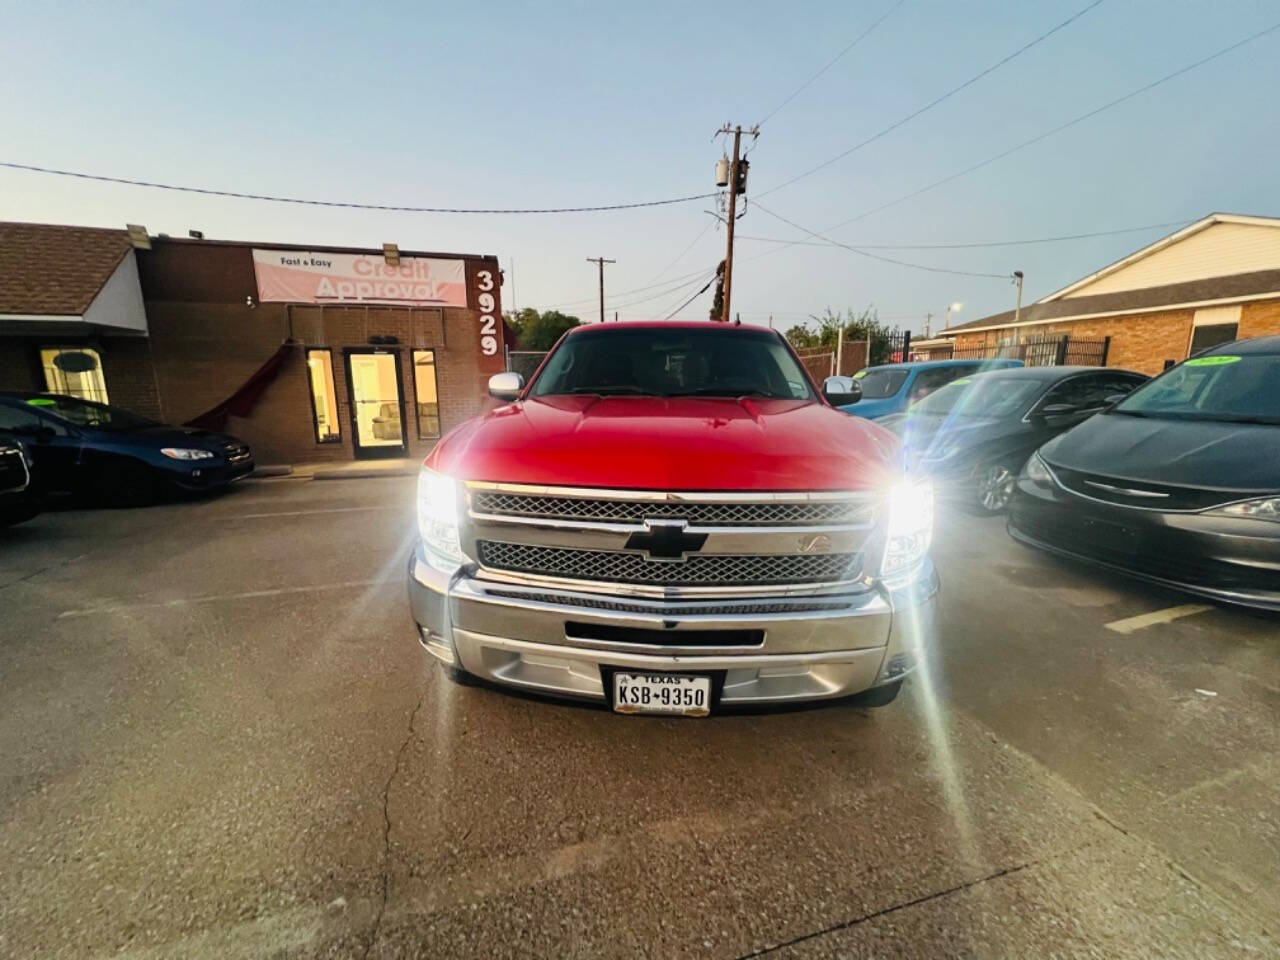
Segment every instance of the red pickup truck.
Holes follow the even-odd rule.
[[[833,405],[853,401],[851,381],[832,377],[820,392],[783,337],[766,328],[698,322],[601,324],[577,328],[563,337],[526,386],[514,372],[494,375],[489,391],[506,404],[449,432],[425,461],[418,484],[419,539],[409,563],[409,594],[421,644],[459,680],[475,679],[547,694],[605,702],[618,712],[705,715],[721,708],[853,696],[868,706],[890,703],[931,642],[938,579],[930,558],[932,492],[926,483],[903,476],[897,438],[874,423],[839,412]]]

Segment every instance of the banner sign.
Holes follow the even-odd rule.
[[[314,304],[393,304],[415,306],[436,306],[467,307],[467,296],[464,260],[401,257],[399,265],[392,267],[378,254],[321,253],[305,251],[253,249],[253,258],[260,302],[284,302]]]

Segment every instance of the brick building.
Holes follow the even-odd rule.
[[[505,344],[500,295],[502,276],[495,257],[324,246],[306,247],[147,236],[139,227],[131,231],[0,222],[0,389],[51,390],[109,402],[163,421],[223,428],[252,444],[260,462],[299,462],[424,455],[445,431],[486,408],[486,378],[502,369]]]
[[[1018,345],[1062,336],[1077,341],[1107,339],[1105,364],[1154,374],[1196,352],[1228,340],[1280,333],[1280,219],[1214,213],[1023,308],[1017,319],[1013,310],[950,327],[928,341],[913,346],[932,357],[1016,351]]]

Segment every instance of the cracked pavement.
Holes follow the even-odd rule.
[[[932,670],[881,711],[840,706],[689,721],[637,718],[450,683],[415,645],[404,594],[403,563],[412,528],[413,479],[250,482],[217,499],[128,511],[59,511],[0,534],[0,677],[0,955],[55,957],[891,957],[1223,957],[1276,955],[1280,896],[1280,770],[1280,622],[1221,609],[1123,636],[1105,623],[1184,602],[1182,598],[1055,562],[1009,542],[1000,519],[943,516],[937,553],[944,583],[941,644]]]

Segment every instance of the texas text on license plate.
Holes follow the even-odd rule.
[[[613,674],[614,692],[614,710],[623,713],[641,713],[692,716],[706,716],[710,713],[711,677],[682,674],[642,674],[617,672]]]

